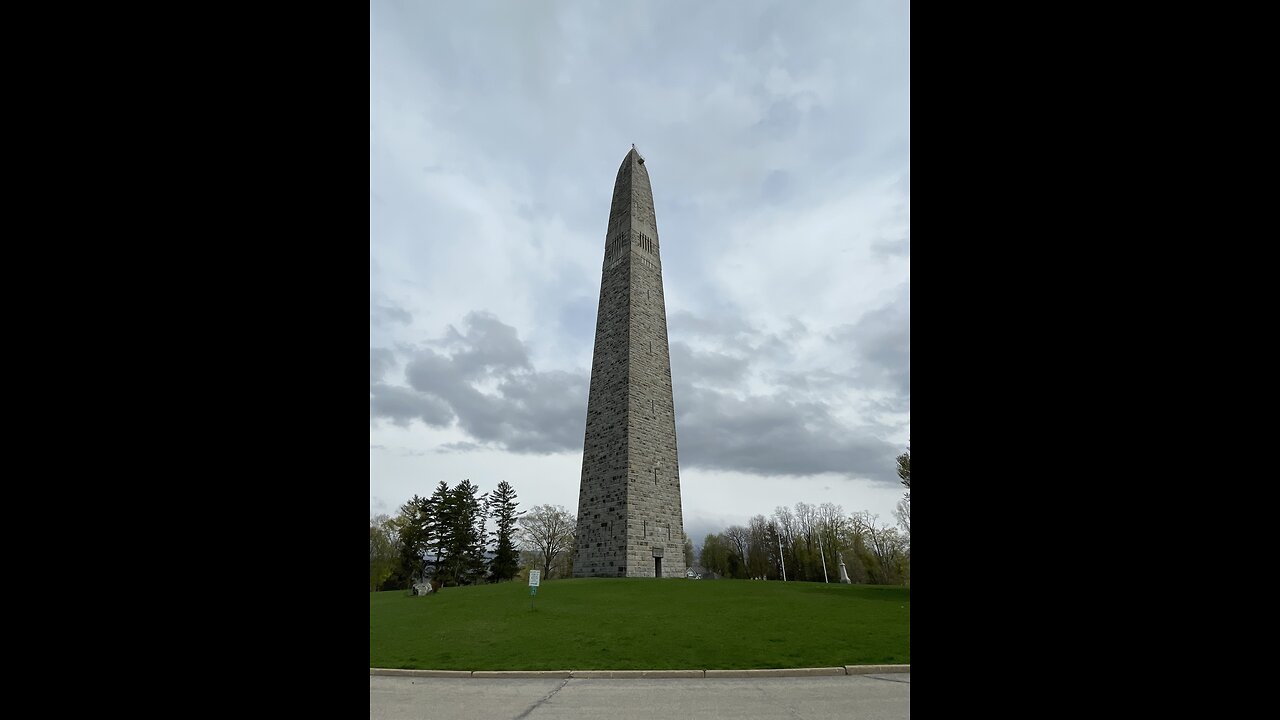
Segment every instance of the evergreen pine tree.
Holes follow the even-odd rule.
[[[485,515],[481,509],[487,495],[476,496],[479,488],[468,480],[464,480],[452,489],[446,492],[442,503],[436,507],[436,525],[438,529],[439,559],[437,574],[446,582],[459,585],[471,584],[483,579],[484,567],[484,552],[487,535],[485,528]]]
[[[447,522],[442,521],[442,516],[449,497],[450,491],[449,485],[445,481],[440,481],[426,504],[429,508],[426,520],[427,550],[429,555],[434,555],[434,560],[429,561],[436,578],[444,579],[439,574],[444,561],[443,548],[448,541],[449,531],[449,526]]]
[[[489,563],[490,581],[499,582],[513,578],[519,572],[519,552],[515,546],[514,533],[518,514],[515,509],[518,505],[516,493],[507,481],[502,481],[488,499],[487,510],[490,517],[494,519],[496,526],[496,544],[495,555]]]

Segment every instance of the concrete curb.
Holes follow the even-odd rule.
[[[706,678],[744,678],[767,677],[798,677],[843,675],[847,674],[844,667],[831,667],[827,668],[802,668],[778,669],[706,670]]]
[[[897,665],[850,665],[831,667],[806,668],[720,670],[715,669],[699,670],[565,670],[543,671],[480,671],[424,670],[370,668],[370,676],[391,676],[469,678],[573,678],[577,679],[703,678],[805,677],[894,673],[910,673],[910,664]]]
[[[434,670],[390,669],[378,669],[370,668],[370,675],[395,676],[426,677],[471,677],[472,671]]]
[[[868,674],[895,673],[910,673],[910,664],[902,665],[847,665],[843,667],[848,675]]]
[[[475,678],[562,678],[566,679],[571,677],[571,671],[567,670],[558,670],[556,671],[472,671],[471,676]]]
[[[571,672],[573,678],[704,678],[705,670],[611,670],[575,671]]]

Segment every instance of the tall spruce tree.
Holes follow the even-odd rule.
[[[425,525],[428,539],[427,550],[429,557],[433,555],[434,559],[428,561],[434,573],[439,573],[442,563],[442,547],[448,535],[448,527],[441,522],[441,511],[447,503],[450,491],[449,485],[443,481],[439,481],[427,503],[429,509]]]
[[[470,584],[483,580],[484,568],[484,552],[487,536],[483,506],[488,494],[476,496],[479,489],[467,479],[445,493],[444,502],[436,507],[436,526],[438,530],[439,558],[437,572],[444,582],[460,585]]]
[[[897,472],[903,485],[907,488],[906,499],[910,501],[910,445],[904,454],[897,457]]]
[[[489,516],[496,522],[496,544],[495,555],[489,563],[489,578],[496,583],[513,578],[519,572],[519,553],[515,546],[514,535],[518,514],[515,509],[518,505],[516,492],[508,482],[502,481],[488,498],[487,509]]]

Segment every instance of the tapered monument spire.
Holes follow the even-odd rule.
[[[658,238],[651,186],[645,162],[633,144],[617,172],[605,241],[604,258],[587,413],[574,562],[574,576],[679,577],[685,575],[684,540],[670,363]]]

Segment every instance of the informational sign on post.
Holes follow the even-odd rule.
[[[541,571],[537,570],[529,570],[529,581],[531,600],[531,611],[533,608],[533,598],[536,597],[538,587],[540,583],[540,577]]]

